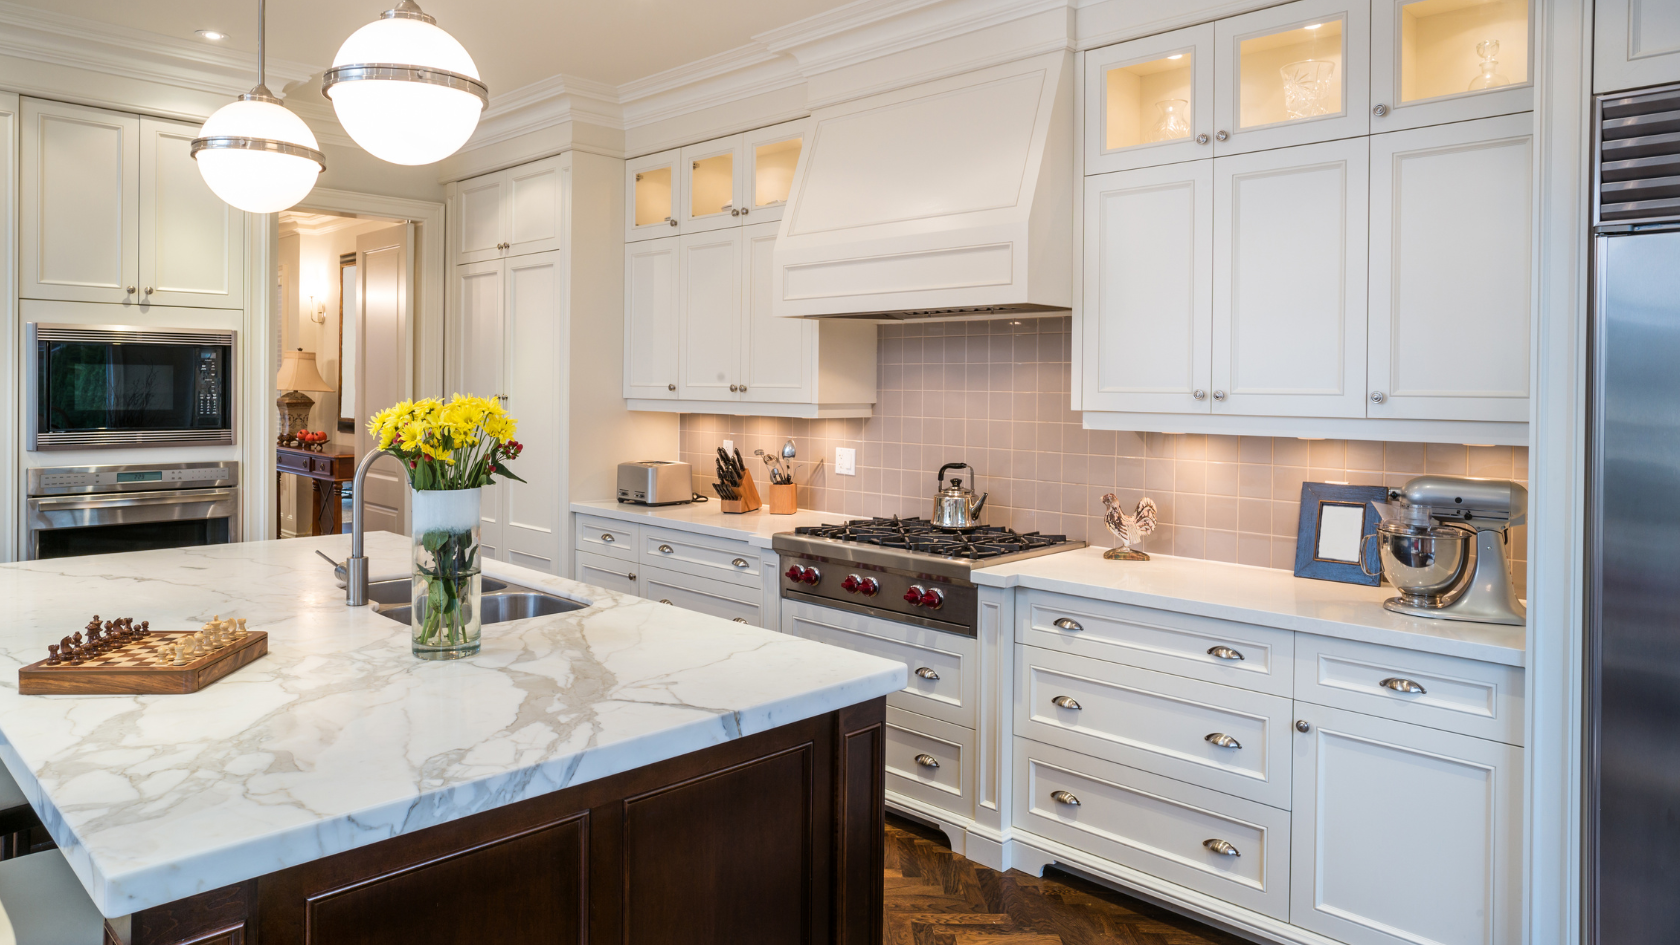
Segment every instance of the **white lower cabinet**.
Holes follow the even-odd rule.
[[[974,667],[977,657],[976,639],[958,634],[903,624],[874,617],[797,602],[786,602],[782,615],[782,632],[903,662],[909,674],[906,688],[888,697],[888,705],[972,729],[976,721],[977,688]]]
[[[1437,942],[1446,945],[1506,945],[1520,940],[1522,753],[1515,746],[1299,702],[1296,715],[1309,729],[1296,735],[1290,923],[1354,945],[1392,945]]]
[[[974,782],[974,730],[918,715],[889,705],[887,709],[885,759],[888,791],[964,816],[972,815]]]
[[[580,547],[575,556],[575,579],[584,583],[621,593],[640,596],[640,587],[635,565],[616,558],[605,557],[585,551]]]
[[[779,588],[774,579],[777,557],[772,550],[752,547],[747,542],[628,522],[599,515],[575,513],[573,578],[583,583],[746,624],[775,629],[780,608]]]
[[[754,588],[657,568],[645,568],[641,571],[639,596],[681,608],[753,625],[762,625],[761,604],[759,592]]]

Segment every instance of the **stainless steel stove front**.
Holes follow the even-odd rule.
[[[854,559],[799,552],[782,552],[781,597],[968,636],[977,635],[978,589],[971,581],[944,573],[934,573],[934,569],[894,567]],[[911,587],[916,589],[917,603],[907,600]],[[938,564],[945,559],[935,559],[928,564]]]

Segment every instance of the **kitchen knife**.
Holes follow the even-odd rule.
[[[733,452],[735,467],[738,476],[744,477],[746,474],[746,466],[738,446]]]

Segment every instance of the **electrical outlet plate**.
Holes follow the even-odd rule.
[[[835,470],[837,475],[856,476],[856,471],[855,459],[857,451],[853,448],[836,448],[835,455]]]
[[[733,440],[722,440],[722,447],[725,452],[732,452],[734,448]]]

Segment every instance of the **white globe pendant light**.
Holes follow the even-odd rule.
[[[325,170],[324,157],[312,132],[298,116],[284,107],[265,85],[264,34],[264,0],[258,0],[258,84],[249,92],[213,113],[202,127],[190,150],[206,183],[216,195],[234,207],[251,213],[269,213],[287,209],[302,200],[312,189],[319,174]]]
[[[404,165],[424,165],[444,159],[464,145],[473,132],[488,101],[488,93],[467,50],[411,0],[403,1],[351,35],[339,49],[331,69],[323,74],[322,93],[331,100],[341,125],[360,146],[384,161]]]

